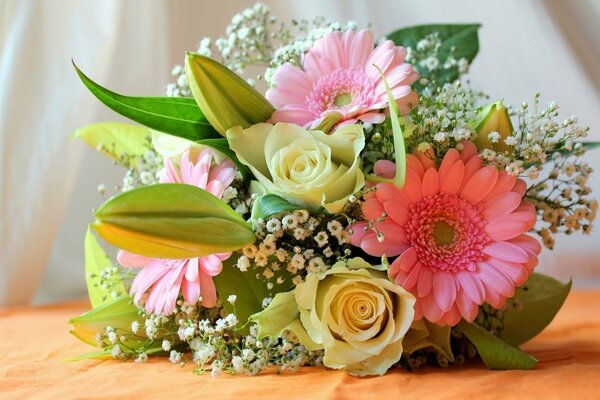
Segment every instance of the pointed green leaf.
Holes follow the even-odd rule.
[[[388,104],[392,129],[395,158],[395,176],[391,179],[384,178],[374,175],[370,175],[366,178],[373,182],[391,182],[400,189],[404,186],[406,175],[406,151],[403,134],[399,119],[400,114],[397,103],[389,86],[388,82],[379,66],[375,65],[375,66],[379,71],[385,86],[388,99]]]
[[[85,353],[65,359],[66,362],[70,362],[86,360],[90,359],[94,359],[105,360],[114,358],[109,350],[103,350],[99,351]]]
[[[506,343],[483,328],[475,324],[469,323],[463,320],[457,325],[465,335],[476,347],[481,358],[488,369],[497,370],[528,370],[533,368],[537,365],[537,360],[519,349]]]
[[[190,89],[198,105],[208,120],[219,133],[224,136],[226,131],[235,126],[246,128],[258,123],[267,121],[275,110],[271,104],[255,89],[235,73],[213,59],[192,53],[187,53],[186,62],[186,73]]]
[[[144,256],[164,258],[190,258],[237,250],[255,241],[255,236],[249,224],[226,204],[208,192],[195,186],[182,184],[158,184],[134,189],[111,198],[98,209],[93,227],[102,238],[118,247]]]
[[[75,132],[74,138],[79,138],[85,141],[88,145],[120,163],[127,168],[132,168],[136,166],[137,160],[143,156],[150,148],[150,141],[151,133],[148,128],[120,122],[104,122],[85,126]]]
[[[98,243],[90,229],[88,228],[85,238],[85,265],[86,281],[89,298],[93,308],[95,308],[103,304],[109,299],[113,298],[112,293],[119,295],[126,294],[126,288],[119,276],[115,276],[108,280],[101,281],[101,275],[105,269],[113,267],[111,260]]]
[[[298,319],[300,315],[294,291],[277,293],[267,308],[258,313],[251,315],[249,319],[257,324],[259,329],[258,334],[258,338],[271,337],[279,337],[282,331],[288,327],[294,320]]]
[[[471,63],[479,51],[478,32],[481,24],[433,24],[431,25],[422,25],[404,28],[387,35],[387,38],[391,40],[397,45],[415,49],[419,41],[423,39],[428,35],[438,33],[441,40],[441,45],[438,55],[440,62],[440,68],[433,73],[423,66],[415,65],[422,77],[434,78],[438,85],[453,81],[459,78],[459,73],[458,68],[445,69],[443,66],[451,54],[457,61],[464,57]]]
[[[96,347],[96,333],[105,333],[105,328],[109,326],[115,329],[115,331],[120,329],[129,331],[132,322],[137,320],[142,327],[144,322],[139,315],[137,307],[131,303],[131,299],[127,296],[125,296],[103,304],[85,313],[78,317],[72,318],[69,322],[72,326],[71,333],[82,341]]]
[[[73,63],[77,73],[84,84],[99,100],[114,111],[130,119],[155,130],[194,141],[207,138],[218,137],[218,134],[204,116],[193,99],[189,98],[161,97],[135,97],[121,95],[104,88],[90,79]]]
[[[262,303],[264,299],[270,296],[270,292],[265,281],[258,279],[253,271],[242,272],[235,264],[239,255],[233,254],[230,258],[223,263],[223,268],[220,274],[213,278],[219,298],[223,301],[223,305],[228,313],[235,313],[241,325],[246,325],[239,332],[246,334],[249,328],[246,324],[250,316],[262,310]],[[231,295],[237,295],[235,306],[225,300]]]
[[[517,306],[508,306],[503,316],[503,329],[499,337],[507,343],[513,345],[519,345],[534,337],[542,331],[553,319],[562,306],[571,288],[571,280],[567,283],[562,283],[548,276],[538,273],[533,273],[525,284],[517,289],[513,299]]]
[[[253,206],[252,213],[252,219],[256,220],[260,218],[265,219],[265,220],[271,216],[285,211],[291,211],[299,209],[299,207],[276,195],[272,194],[268,194],[258,198],[255,202]]]
[[[585,150],[591,150],[600,147],[600,142],[582,142],[582,145]]]

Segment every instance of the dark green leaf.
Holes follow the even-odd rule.
[[[585,150],[591,150],[600,147],[600,142],[582,142],[582,145]]]
[[[111,198],[98,209],[93,227],[103,239],[118,247],[143,256],[165,258],[192,258],[212,254],[237,250],[255,241],[255,236],[249,224],[226,204],[208,192],[195,186],[183,184],[158,184],[134,189]]]
[[[194,141],[220,136],[206,119],[198,107],[194,99],[190,98],[160,97],[134,97],[121,95],[104,88],[89,78],[73,64],[77,73],[87,88],[104,104],[116,112],[130,119],[155,130]]]
[[[533,368],[537,365],[537,360],[519,349],[506,343],[483,328],[473,323],[470,324],[463,320],[459,323],[458,327],[475,346],[486,367],[493,370],[528,370]]]
[[[255,220],[260,219],[258,218],[266,219],[273,215],[286,211],[291,211],[299,209],[299,207],[276,195],[272,194],[268,194],[258,198],[255,202],[252,211],[252,219]]]
[[[525,284],[517,289],[513,300],[515,305],[511,307],[509,302],[508,310],[504,312],[503,322],[504,328],[499,336],[507,343],[513,345],[519,345],[534,337],[544,329],[552,320],[563,304],[571,288],[571,281],[565,284],[543,274],[533,273]]]
[[[442,44],[438,54],[440,61],[440,66],[436,74],[432,76],[430,71],[418,65],[414,66],[419,70],[420,75],[429,79],[434,78],[438,85],[456,80],[459,76],[458,68],[444,69],[443,65],[451,54],[457,61],[464,57],[471,63],[479,50],[478,33],[481,24],[433,24],[431,25],[422,25],[404,28],[387,35],[387,38],[393,41],[396,45],[400,45],[406,47],[416,48],[418,42],[426,36],[438,32],[441,40]]]

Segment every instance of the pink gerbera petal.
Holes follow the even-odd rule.
[[[437,169],[429,157],[409,155],[407,159],[407,173],[405,185],[401,188],[387,183],[376,185],[375,195],[370,194],[362,206],[363,213],[371,222],[361,221],[353,226],[362,231],[352,236],[351,244],[360,247],[369,254],[377,256],[385,254],[389,257],[399,254],[388,270],[391,279],[416,296],[416,318],[424,318],[437,324],[454,325],[462,318],[470,322],[476,318],[480,304],[487,302],[493,307],[502,307],[508,297],[514,294],[515,287],[524,283],[535,266],[541,247],[536,240],[525,234],[536,223],[536,208],[522,200],[524,191],[522,182],[491,166],[483,166],[473,142],[464,142],[461,152],[449,150]]]
[[[386,108],[388,104],[387,94],[380,71],[385,75],[400,110],[405,113],[417,102],[416,94],[410,87],[419,78],[413,67],[405,62],[406,50],[388,40],[373,48],[374,42],[372,32],[365,30],[359,31],[331,32],[316,41],[303,58],[301,68],[287,63],[277,69],[273,78],[274,86],[267,91],[266,97],[277,109],[271,117],[272,122],[290,122],[309,128],[317,126],[325,114],[332,111],[340,114],[341,118],[339,124],[359,120],[371,123],[381,123],[385,117],[381,110]]]

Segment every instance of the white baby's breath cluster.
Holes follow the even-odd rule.
[[[237,73],[247,78],[248,82],[253,86],[257,80],[264,80],[270,85],[275,72],[278,68],[286,63],[300,65],[300,60],[302,56],[312,45],[319,38],[332,31],[345,31],[356,28],[356,23],[351,21],[344,25],[330,22],[321,16],[310,21],[306,20],[293,20],[287,23],[278,21],[276,17],[270,13],[270,9],[262,3],[257,4],[244,10],[234,16],[225,31],[225,35],[215,40],[206,37],[201,40],[196,53],[213,58]],[[187,97],[191,96],[184,69],[181,65],[177,65],[171,70],[176,81],[167,85],[167,96],[174,97]]]
[[[242,254],[237,261],[237,267],[244,272],[255,269],[258,278],[266,281],[270,290],[276,285],[291,284],[296,285],[303,282],[303,277],[308,273],[315,273],[324,272],[329,265],[333,265],[339,258],[346,257],[350,254],[349,243],[350,234],[345,229],[348,223],[322,215],[313,216],[306,210],[297,210],[270,217],[266,220],[258,219],[254,224],[257,242],[242,249]]]
[[[144,186],[159,183],[159,173],[163,167],[163,158],[151,148],[145,152],[143,156],[138,158],[133,167],[128,169],[123,179],[123,184],[121,190],[124,192],[140,186]]]
[[[475,139],[476,133],[469,123],[477,118],[479,104],[487,97],[481,92],[473,89],[458,81],[451,84],[449,83],[432,90],[426,90],[420,97],[418,105],[412,109],[409,114],[401,118],[401,125],[406,144],[407,152],[419,151],[440,158],[450,149],[460,147],[460,142]],[[394,160],[394,149],[391,123],[387,121],[380,125],[363,124],[367,139],[365,150],[362,155],[363,159],[363,170],[368,173],[372,172],[373,164],[377,161],[383,159]]]
[[[428,78],[420,82],[422,86],[427,86],[438,81],[438,84],[446,81],[443,75],[455,74],[459,77],[467,73],[470,65],[468,60],[463,57],[457,59],[455,54],[456,49],[452,46],[447,56],[443,58],[441,52],[443,43],[438,31],[424,37],[418,41],[414,47],[407,46],[407,62],[419,67],[420,69]]]

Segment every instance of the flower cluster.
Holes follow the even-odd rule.
[[[266,220],[258,219],[255,224],[257,242],[242,249],[242,254],[237,261],[237,267],[244,272],[254,269],[268,283],[268,287],[272,290],[274,284],[282,285],[289,282],[286,277],[291,277],[291,284],[296,285],[302,283],[304,276],[308,273],[318,273],[323,272],[334,262],[351,254],[349,243],[349,234],[345,229],[348,223],[343,218],[331,220],[322,215],[313,216],[306,210],[297,210],[271,217]]]
[[[322,365],[357,375],[381,375],[396,364],[411,369],[430,363],[444,367],[465,362],[494,341],[497,351],[480,354],[491,368],[532,368],[536,362],[516,347],[550,322],[570,287],[534,272],[543,244],[552,249],[557,233],[590,232],[598,207],[588,182],[592,170],[582,158],[590,145],[580,141],[589,133],[573,116],[561,122],[556,103],[541,108],[539,99],[511,110],[460,80],[469,68],[478,46],[477,25],[425,26],[402,29],[377,42],[371,31],[324,20],[280,22],[260,3],[235,15],[222,38],[201,40],[198,50],[172,71],[178,80],[167,88],[167,96],[195,99],[145,99],[139,105],[151,109],[168,104],[152,121],[165,132],[130,140],[136,154],[116,154],[116,146],[99,148],[127,168],[123,191],[98,210],[94,227],[99,235],[119,248],[118,265],[88,276],[88,290],[95,309],[71,321],[76,336],[103,349],[101,355],[144,362],[154,353],[168,354],[173,365],[195,364],[195,372],[256,374],[268,368],[286,371],[309,365]],[[245,75],[266,80],[264,97]],[[548,307],[534,306],[542,298],[547,299]],[[88,250],[100,255],[100,246]]]

